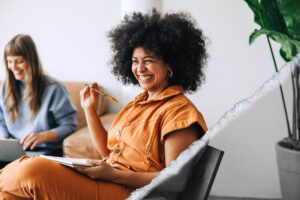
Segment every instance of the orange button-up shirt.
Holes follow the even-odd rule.
[[[186,128],[194,123],[198,123],[205,132],[207,127],[202,115],[188,98],[183,93],[183,88],[180,86],[170,86],[159,94],[155,99],[149,100],[147,102],[148,93],[144,92],[139,95],[132,101],[125,106],[116,117],[108,133],[108,148],[111,152],[106,162],[119,165],[123,169],[128,169],[141,172],[150,172],[161,171],[165,166],[164,141],[165,136],[169,133],[176,130]]]

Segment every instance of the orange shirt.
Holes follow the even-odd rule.
[[[187,97],[183,93],[183,88],[180,86],[170,86],[162,92],[154,99],[146,101],[148,95],[146,91],[142,93],[124,107],[116,117],[108,133],[108,148],[111,152],[106,161],[111,164],[119,164],[122,169],[128,169],[141,172],[151,172],[160,171],[165,167],[164,142],[164,137],[169,133],[175,130],[186,128],[196,122],[201,126],[204,131],[207,131],[207,127],[202,115]]]

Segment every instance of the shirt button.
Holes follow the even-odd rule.
[[[120,149],[116,148],[118,149],[115,149],[115,153],[120,153]]]
[[[116,131],[116,136],[120,136],[120,131]]]

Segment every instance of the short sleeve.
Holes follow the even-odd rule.
[[[198,123],[204,131],[205,132],[207,131],[207,127],[203,117],[202,115],[192,103],[188,101],[185,101],[169,109],[168,110],[162,120],[161,133],[161,139],[160,137],[162,144],[164,141],[164,139],[167,134],[173,131],[181,129],[186,128],[195,123]]]

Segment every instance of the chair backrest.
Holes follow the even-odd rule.
[[[191,200],[207,200],[218,170],[223,156],[224,155],[224,151],[222,151],[213,147],[209,146],[208,145],[205,151],[198,162],[196,164],[193,169],[193,171],[191,175],[183,192],[179,193],[177,199],[180,200],[186,199]]]

